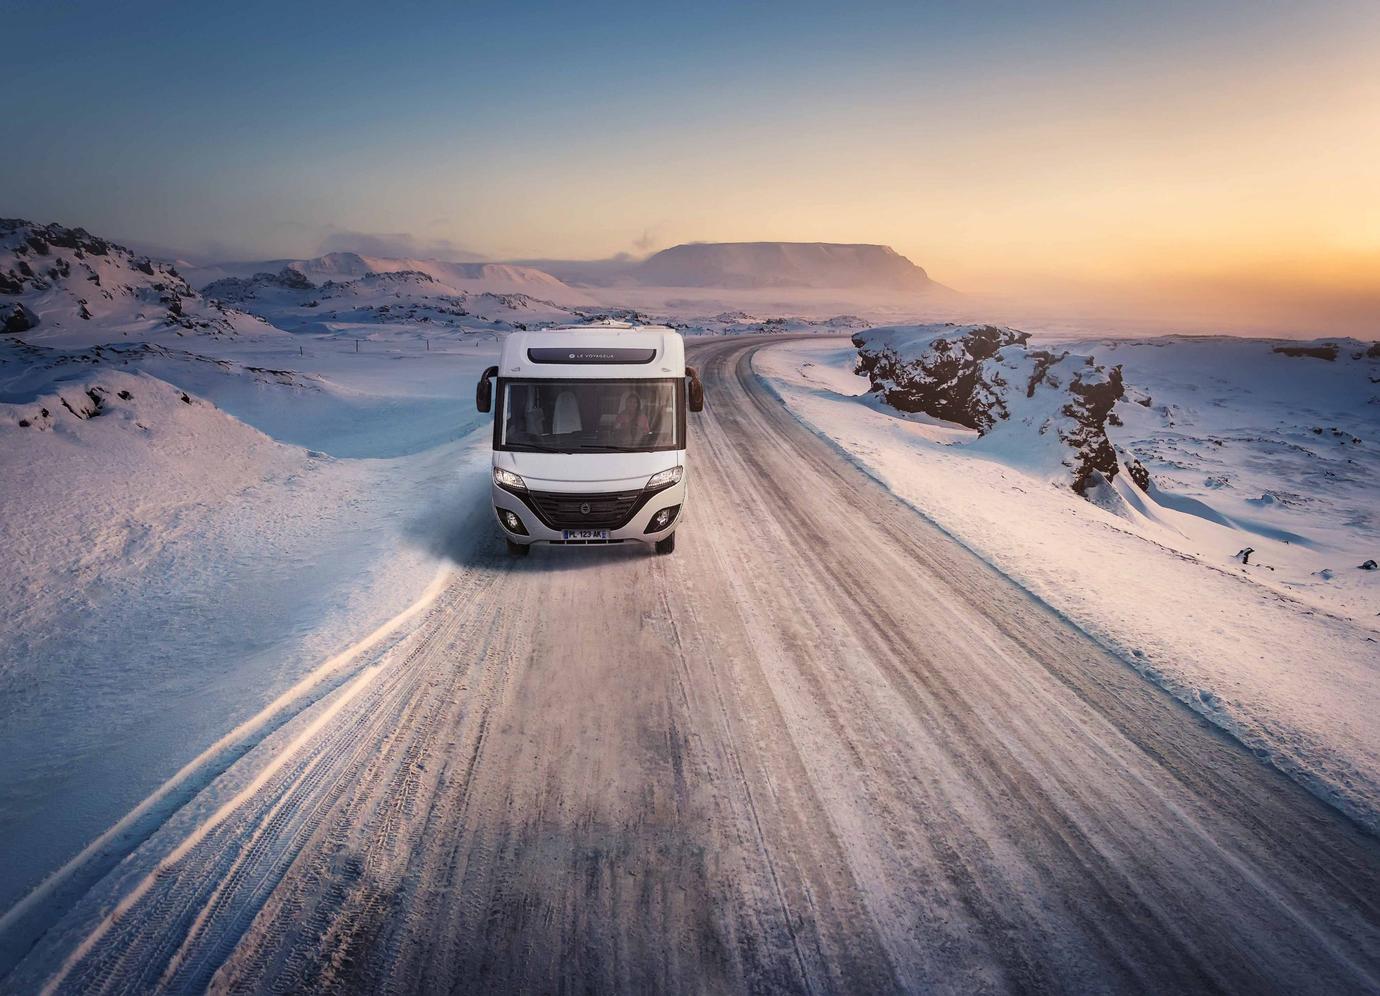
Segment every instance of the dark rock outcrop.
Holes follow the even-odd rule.
[[[1063,414],[1072,420],[1073,427],[1059,430],[1062,437],[1078,454],[1072,488],[1080,494],[1086,494],[1096,472],[1109,481],[1115,477],[1119,468],[1117,454],[1106,433],[1107,420],[1116,402],[1122,398],[1124,391],[1121,368],[1116,366],[1106,370],[1105,376],[1084,377],[1076,375],[1067,386],[1073,399],[1063,407]],[[1092,368],[1092,361],[1089,357],[1088,364]]]
[[[113,318],[121,324],[121,336],[127,334],[130,321],[159,323],[149,329],[171,329],[179,336],[188,331],[214,335],[238,335],[244,319],[224,308],[207,305],[173,265],[154,260],[80,229],[53,224],[43,225],[20,219],[0,219],[0,294],[18,297],[30,316],[38,307],[34,298],[43,294],[41,306],[46,325],[67,331],[84,321],[97,328]],[[37,321],[23,313],[6,308],[0,326],[14,332],[23,324]]]
[[[21,303],[17,303],[0,305],[0,330],[6,333],[19,333],[27,331],[38,326],[41,319]]]
[[[1318,345],[1274,346],[1273,352],[1292,357],[1308,357],[1321,359],[1329,361],[1335,361],[1339,354],[1339,347],[1335,344],[1322,344]]]
[[[985,448],[1019,455],[1028,464],[1032,454],[1048,453],[1053,472],[1084,497],[1101,481],[1111,481],[1124,468],[1106,432],[1115,405],[1127,394],[1120,367],[1098,365],[1091,356],[1028,347],[1029,333],[993,325],[932,325],[871,329],[855,334],[852,340],[859,352],[856,371],[867,376],[879,399],[899,411],[924,414],[977,430]],[[1126,470],[1143,490],[1149,484],[1149,474],[1137,460]]]
[[[229,277],[215,281],[203,288],[203,294],[212,299],[230,302],[240,302],[254,299],[259,291],[267,289],[281,289],[306,292],[316,290],[317,286],[299,271],[290,267],[284,267],[276,273],[264,272],[257,273],[250,277]]]
[[[1139,459],[1132,457],[1127,457],[1123,462],[1124,469],[1133,482],[1143,491],[1148,491],[1150,484],[1150,475],[1148,470]]]
[[[947,330],[938,332],[923,350],[912,352],[899,343],[879,339],[874,333],[887,330],[869,330],[855,334],[851,339],[859,351],[856,372],[866,375],[885,403],[903,412],[921,412],[981,431],[988,430],[995,421],[1006,417],[1001,395],[1006,382],[998,383],[984,379],[983,363],[1007,345],[1023,345],[1029,340],[1029,333],[991,325],[933,327]]]

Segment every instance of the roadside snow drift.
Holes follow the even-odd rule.
[[[1080,342],[1031,384],[1035,354],[1062,357],[1064,348],[1032,349],[1015,330],[947,327],[861,333],[861,349],[836,340],[790,342],[758,353],[753,364],[795,415],[901,498],[1178,698],[1302,784],[1374,829],[1380,823],[1380,570],[1363,569],[1380,552],[1380,513],[1374,482],[1380,478],[1380,358],[1369,344],[1341,341],[1332,360],[1307,352],[1275,352],[1277,342],[1223,338]],[[1137,478],[1092,464],[1109,481],[1081,498],[1071,491],[1085,446],[1064,439],[1081,405],[1069,386],[1093,374],[1092,385],[1111,383],[1111,369],[1074,357],[1083,352],[1114,357],[1126,380],[1095,447],[1106,440]],[[947,412],[954,422],[919,413],[927,406]],[[853,373],[861,361],[872,380]]]
[[[11,386],[0,405],[0,539],[6,560],[0,579],[0,699],[4,704],[0,735],[0,835],[7,843],[0,874],[0,911],[5,909],[222,734],[256,712],[312,667],[406,604],[437,572],[433,542],[407,538],[424,509],[456,488],[455,468],[470,459],[454,445],[404,460],[341,460],[276,441],[192,392],[140,369],[145,365],[225,383],[224,390],[260,394],[259,406],[282,408],[281,420],[324,392],[257,380],[252,372],[153,351],[123,362],[47,351],[3,346],[0,373]],[[13,389],[21,363],[24,389]]]

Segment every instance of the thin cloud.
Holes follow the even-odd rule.
[[[635,254],[642,257],[650,255],[656,251],[667,246],[670,242],[665,233],[666,223],[660,221],[644,228],[641,235],[633,240],[632,244]]]
[[[457,262],[485,261],[486,257],[448,239],[419,237],[410,233],[370,233],[346,230],[332,230],[323,237],[317,251],[322,254],[334,252],[355,252],[363,255],[398,258],[426,258]]]

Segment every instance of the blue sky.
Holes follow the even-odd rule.
[[[547,5],[0,2],[5,31],[10,152],[0,164],[0,213],[81,225],[107,235],[208,257],[302,255],[368,235],[375,245],[445,254],[600,256],[692,240],[765,238],[888,242],[950,280],[1001,283],[1053,254],[1091,276],[1131,239],[1123,271],[1174,245],[1191,257],[1232,259],[1269,236],[1354,255],[1380,248],[1380,221],[1352,206],[1373,176],[1362,163],[1378,146],[1361,132],[1376,93],[1377,5],[1362,3],[1082,3]],[[1341,144],[1352,163],[1335,176],[1308,149]],[[1275,204],[1303,199],[1291,214]]]

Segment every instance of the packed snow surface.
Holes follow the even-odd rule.
[[[1366,343],[1343,342],[1334,361],[1274,351],[1281,344],[1259,339],[1169,339],[1076,344],[1103,363],[1120,364],[1129,396],[1114,408],[1124,424],[1109,430],[1116,445],[1143,461],[1152,479],[1146,493],[1124,474],[1087,501],[1052,472],[1061,462],[1037,457],[1045,444],[1036,426],[1011,423],[1005,444],[996,450],[965,426],[895,410],[870,393],[870,381],[854,372],[859,352],[849,341],[795,341],[758,353],[754,364],[796,415],[907,502],[1251,749],[1373,827],[1380,824],[1380,723],[1380,572],[1360,567],[1380,551],[1380,515],[1374,483],[1380,471],[1380,361]]]

